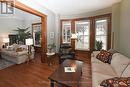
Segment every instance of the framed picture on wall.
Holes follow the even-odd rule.
[[[53,40],[54,36],[54,32],[50,32],[50,38],[52,38]]]

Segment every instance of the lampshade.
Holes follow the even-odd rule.
[[[26,45],[33,45],[33,39],[29,38],[25,40]]]
[[[5,43],[9,43],[9,38],[4,38],[3,41]]]
[[[77,35],[76,34],[72,34],[71,39],[77,39]]]

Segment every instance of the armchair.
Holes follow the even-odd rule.
[[[72,49],[70,45],[69,47],[69,44],[61,44],[59,51],[59,61],[60,65],[65,59],[75,59],[75,53]]]

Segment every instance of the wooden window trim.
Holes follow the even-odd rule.
[[[108,36],[107,40],[108,38],[107,42],[108,40],[107,45],[107,49],[110,49],[111,47],[111,13],[106,14],[100,15],[95,16],[82,18],[70,19],[62,19],[60,20],[61,24],[60,22],[61,26],[61,28],[60,29],[62,33],[62,22],[65,21],[71,21],[72,25],[71,23],[72,26],[71,27],[72,30],[70,31],[73,33],[75,33],[75,21],[86,20],[90,20],[90,42],[89,40],[90,44],[90,50],[91,52],[94,48],[95,44],[95,19],[102,18],[103,18],[107,17],[108,19]],[[75,48],[75,41],[71,42],[71,45],[74,50]],[[62,34],[61,32],[60,42],[62,43]]]

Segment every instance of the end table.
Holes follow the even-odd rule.
[[[47,62],[50,67],[52,64],[52,59],[55,55],[55,53],[53,52],[51,53],[46,53],[47,57]]]

